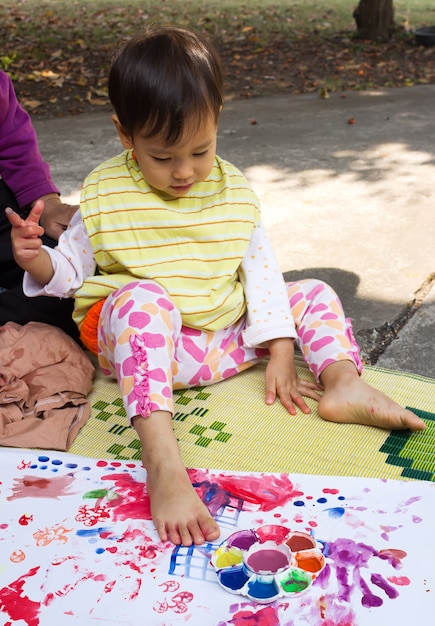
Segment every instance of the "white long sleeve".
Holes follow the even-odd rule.
[[[248,250],[242,262],[239,272],[239,277],[244,289],[247,302],[247,325],[243,335],[245,347],[260,347],[269,340],[286,337],[297,338],[296,329],[291,311],[284,279],[266,232],[264,226],[260,223],[254,230]]]
[[[58,244],[54,249],[43,245],[43,247],[50,256],[53,265],[54,273],[52,280],[45,286],[40,285],[26,272],[24,276],[23,285],[24,293],[30,297],[44,295],[64,298],[73,296],[87,278],[95,273],[96,266],[91,245],[79,211],[76,211],[66,231],[60,236]]]

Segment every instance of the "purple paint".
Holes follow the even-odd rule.
[[[271,549],[262,549],[251,554],[247,560],[247,564],[250,569],[255,572],[265,572],[276,573],[289,565],[289,559],[283,552]]]
[[[371,576],[371,582],[383,590],[384,590],[387,595],[390,599],[394,599],[399,596],[399,592],[393,587],[379,574],[373,573]]]
[[[257,542],[257,537],[253,530],[246,530],[244,531],[240,531],[235,533],[228,538],[227,543],[228,547],[236,547],[242,550],[248,550],[253,544]]]

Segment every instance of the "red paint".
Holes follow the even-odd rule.
[[[257,477],[250,475],[239,475],[239,476],[219,474],[210,476],[200,470],[189,470],[190,478],[192,482],[200,482],[206,480],[213,481],[217,483],[221,489],[234,496],[243,499],[245,503],[251,504],[260,510],[266,512],[285,505],[294,498],[298,498],[304,494],[295,488],[292,482],[287,474],[276,475],[268,474],[262,474]]]
[[[378,555],[380,559],[386,560],[395,568],[400,567],[402,563],[402,559],[406,557],[407,553],[403,550],[390,548],[391,549],[383,549],[379,550]]]
[[[27,579],[36,575],[41,566],[36,566],[28,571],[28,572],[7,586],[0,590],[0,608],[7,613],[10,618],[14,621],[22,621],[29,626],[40,626],[39,615],[41,604],[32,600],[24,594],[23,589]]]
[[[109,481],[113,481],[114,485],[112,489],[118,497],[108,502],[107,505],[112,511],[112,518],[114,522],[132,519],[152,520],[149,499],[145,483],[136,481],[130,474],[124,473],[120,474],[110,474],[102,476],[102,480]]]
[[[339,494],[339,489],[329,488],[325,488],[321,491],[323,491],[323,493],[328,494],[335,495]]]
[[[27,526],[29,523],[33,521],[33,517],[32,515],[24,514],[19,518],[18,523],[23,526]]]

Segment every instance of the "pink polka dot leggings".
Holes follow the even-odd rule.
[[[163,288],[153,281],[142,280],[133,282],[111,294],[107,299],[101,311],[98,336],[100,366],[105,375],[117,378],[129,420],[138,414],[146,417],[154,410],[173,411],[172,390],[176,389],[208,385],[233,376],[268,356],[268,350],[243,347],[242,334],[246,323],[244,317],[230,327],[214,332],[207,332],[183,326],[180,314]],[[312,279],[289,283],[287,287],[289,299],[297,331],[297,342],[305,360],[317,380],[327,365],[340,360],[351,360],[361,372],[362,366],[359,356],[359,348],[353,337],[350,320],[345,318],[341,304],[333,289],[321,281]]]

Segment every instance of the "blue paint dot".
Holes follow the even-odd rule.
[[[320,498],[319,499],[318,497],[317,502],[322,504],[327,502],[327,498],[323,497]]]
[[[343,496],[340,496],[339,495],[338,500],[344,500],[347,499]]]
[[[305,505],[304,501],[298,500],[294,502],[294,506],[296,506],[300,507],[305,506]]]
[[[54,459],[51,461],[53,465],[59,466],[62,465],[63,462],[62,461],[57,459]]]
[[[36,469],[37,467],[37,465],[36,464],[32,464],[30,467],[30,469]]]
[[[40,468],[38,469],[44,470],[48,469],[48,466],[46,465],[42,465],[38,467]]]
[[[83,468],[82,466],[82,470],[86,471],[90,471],[91,469],[92,468],[88,466],[84,466]]]
[[[329,517],[336,519],[341,517],[344,515],[345,511],[346,510],[342,507],[336,507],[328,509],[327,510]]]
[[[52,468],[52,470],[50,470],[54,473],[57,473],[59,471],[58,468]]]
[[[38,461],[43,462],[47,462],[49,461],[49,457],[47,456],[39,456],[38,459]]]
[[[74,469],[78,467],[77,464],[73,463],[70,463],[66,464],[66,467],[69,468]]]
[[[105,552],[105,549],[103,548],[98,548],[95,550],[96,554],[101,554]]]

